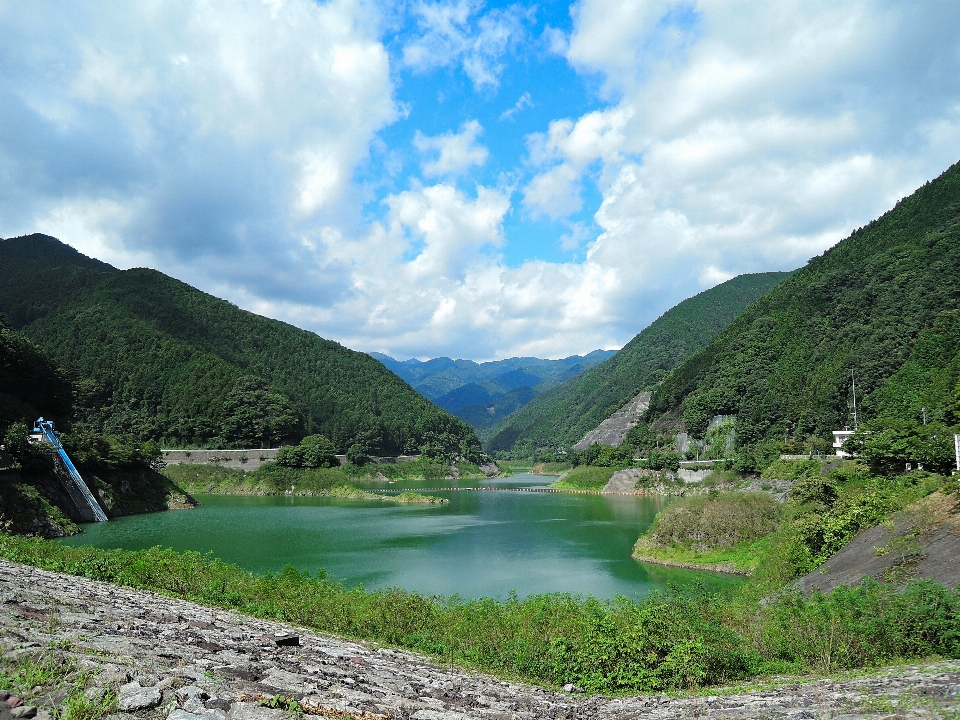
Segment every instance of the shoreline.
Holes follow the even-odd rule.
[[[705,563],[687,562],[649,556],[633,552],[630,557],[639,562],[681,569],[712,572],[717,574],[732,575],[743,577],[751,577],[754,571],[737,568],[732,561],[717,563]]]

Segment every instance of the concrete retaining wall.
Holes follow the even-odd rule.
[[[162,450],[164,462],[168,465],[194,464],[205,465],[211,465],[252,471],[257,469],[265,463],[274,460],[279,448],[261,448],[259,449],[222,450]],[[417,455],[398,456],[376,457],[371,459],[378,464],[393,464],[399,462],[416,461],[421,456]],[[346,461],[346,455],[336,455],[342,466]]]
[[[168,465],[193,464],[217,466],[248,470],[256,470],[266,462],[273,461],[279,448],[263,448],[261,449],[224,450],[163,450],[163,461]]]

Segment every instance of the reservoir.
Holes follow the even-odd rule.
[[[512,590],[522,597],[533,594],[563,592],[607,598],[622,595],[635,599],[674,583],[682,587],[701,582],[713,591],[735,586],[739,580],[706,573],[639,564],[630,557],[632,545],[670,498],[511,491],[507,488],[542,487],[553,478],[522,474],[511,478],[489,481],[464,481],[460,484],[504,489],[428,491],[451,500],[445,505],[396,505],[378,501],[278,496],[196,496],[201,505],[194,510],[172,511],[117,518],[109,522],[83,525],[83,534],[60,540],[67,545],[133,549],[161,546],[207,553],[258,574],[278,570],[289,564],[314,573],[320,568],[349,587],[361,583],[368,589],[399,587],[427,594],[506,598]],[[420,489],[429,483],[402,481],[392,485],[368,484],[367,488]]]

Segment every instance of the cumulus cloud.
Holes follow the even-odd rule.
[[[422,163],[422,169],[425,176],[441,176],[463,172],[474,166],[483,166],[489,155],[487,148],[476,142],[483,129],[478,121],[472,120],[462,124],[460,133],[448,133],[438,136],[428,137],[418,130],[413,141],[415,147],[422,153],[436,153],[436,159]]]
[[[521,355],[556,357],[619,345],[677,301],[739,272],[797,267],[960,158],[960,6],[950,2],[903,5],[878,1],[684,4],[647,0],[578,0],[572,32],[543,31],[541,44],[563,54],[600,94],[588,111],[554,117],[526,139],[524,159],[513,169],[497,154],[500,180],[489,179],[490,157],[518,138],[481,138],[481,120],[452,119],[448,134],[414,136],[424,181],[397,174],[377,187],[358,178],[378,152],[385,167],[400,168],[409,147],[388,146],[384,127],[415,114],[395,98],[403,73],[461,67],[481,96],[496,88],[517,44],[530,35],[532,12],[517,6],[488,9],[478,0],[418,1],[408,6],[413,23],[388,42],[377,6],[362,0],[133,4],[110,6],[83,1],[0,4],[0,236],[43,230],[119,266],[151,265],[251,309],[307,327],[352,347],[404,355],[488,358]],[[550,250],[578,251],[576,261],[507,263],[511,228],[542,215],[560,228]],[[585,198],[600,195],[600,204],[585,218]],[[394,69],[384,44],[400,49]],[[522,96],[510,113],[528,106]]]
[[[500,9],[496,8],[483,12],[483,0],[441,0],[437,2],[417,2],[413,7],[419,30],[419,34],[404,45],[402,62],[420,72],[460,64],[476,89],[491,89],[499,86],[499,78],[503,70],[502,56],[524,39],[527,33],[526,26],[533,11],[516,4]]]
[[[122,265],[146,255],[197,280],[197,258],[217,256],[222,278],[247,275],[250,255],[271,244],[274,262],[297,266],[299,225],[332,219],[358,203],[350,194],[350,178],[378,130],[396,118],[388,56],[377,36],[377,19],[360,1],[336,0],[320,5],[308,0],[288,0],[270,5],[250,0],[233,3],[124,4],[107,13],[99,3],[2,5],[0,19],[8,36],[0,47],[0,210],[5,234],[41,230],[58,233],[82,250]]]
[[[528,158],[536,173],[523,190],[523,202],[528,211],[562,219],[581,210],[581,187],[594,181],[603,198],[594,220],[602,232],[589,247],[588,261],[607,268],[634,269],[631,290],[607,292],[608,303],[618,294],[632,307],[653,307],[658,287],[663,293],[658,310],[678,298],[673,287],[704,288],[740,272],[797,266],[891,206],[898,199],[960,158],[957,108],[960,91],[960,9],[949,3],[933,4],[916,13],[890,3],[740,3],[698,4],[692,9],[665,2],[581,0],[575,7],[575,27],[568,40],[567,59],[582,71],[600,77],[604,96],[614,100],[606,108],[550,123],[548,131],[528,137]]]

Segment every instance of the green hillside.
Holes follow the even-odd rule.
[[[496,428],[489,443],[489,450],[528,453],[541,446],[570,446],[642,390],[652,387],[667,373],[693,354],[704,347],[747,308],[790,275],[787,271],[741,275],[684,301],[668,311],[635,337],[611,358],[533,399]]]
[[[898,203],[893,209],[813,260],[741,316],[703,350],[674,371],[654,393],[650,417],[666,427],[684,425],[695,437],[702,434],[713,415],[736,414],[738,444],[742,447],[768,440],[802,441],[811,435],[824,438],[848,421],[852,372],[864,401],[862,418],[888,416],[920,421],[923,405],[941,419],[953,421],[958,366],[956,312],[960,305],[960,163]]]
[[[269,444],[307,434],[326,434],[341,453],[356,443],[369,453],[386,454],[424,450],[476,456],[480,446],[468,425],[431,404],[375,359],[282,322],[260,317],[150,269],[120,271],[90,259],[43,235],[0,240],[0,308],[21,331],[76,377],[79,393],[76,415],[102,432],[156,440],[171,446],[199,445],[224,447]]]

